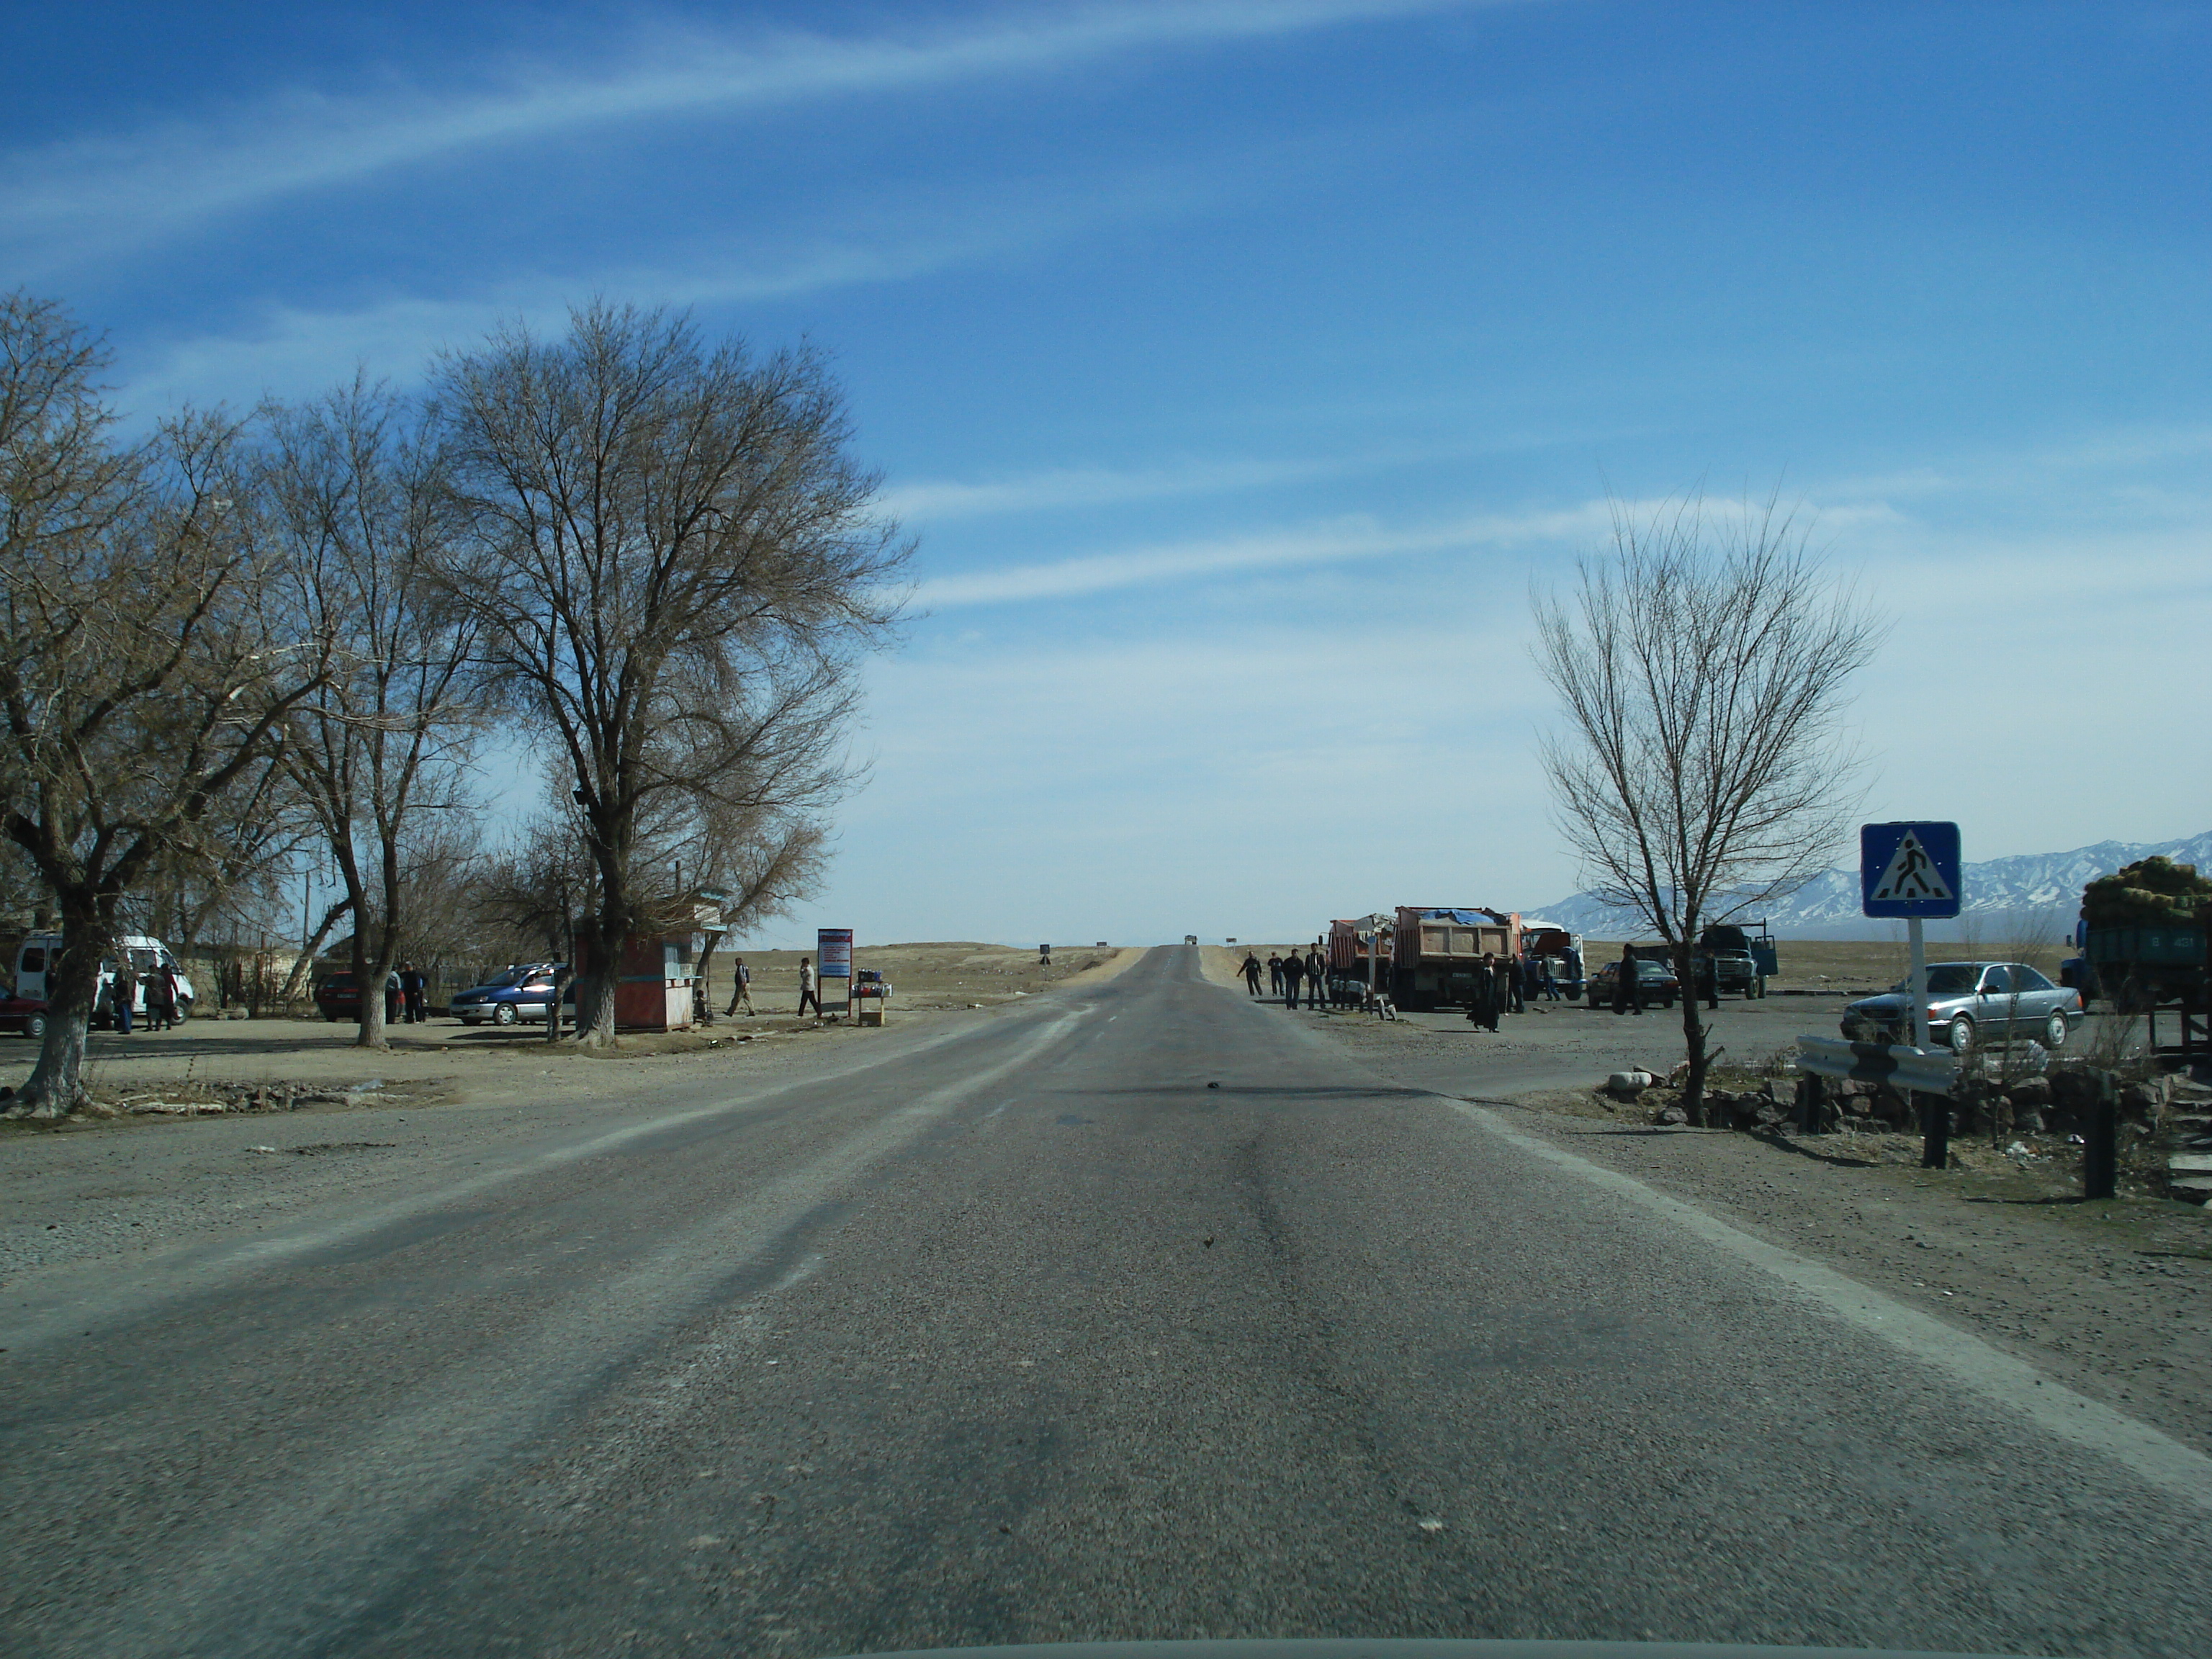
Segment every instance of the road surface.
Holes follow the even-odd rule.
[[[2212,1464],[1927,1321],[1523,1136],[1485,1108],[1385,1083],[1275,1009],[1202,981],[1191,950],[1160,949],[1127,972],[836,1077],[691,1103],[642,1127],[587,1135],[360,1217],[326,1215],[149,1273],[6,1301],[2,1650],[19,1656],[834,1653],[1103,1637],[1401,1635],[1701,1638],[1966,1651],[2201,1654],[2212,1644]]]

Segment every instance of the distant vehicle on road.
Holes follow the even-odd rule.
[[[457,994],[449,1003],[449,1012],[465,1024],[492,1024],[502,1026],[546,1020],[552,1000],[556,973],[565,963],[542,963],[514,965],[491,981]]]
[[[2078,992],[2056,985],[2035,969],[2024,963],[1976,961],[1934,963],[1928,967],[1931,1039],[1962,1054],[1984,1039],[2009,1036],[2035,1039],[2049,1048],[2061,1048],[2085,1015]],[[1911,987],[1902,980],[1886,993],[1846,1005],[1841,1024],[1844,1036],[1854,1042],[1909,1042],[1912,1023]]]
[[[1666,963],[1647,957],[1638,957],[1636,963],[1640,982],[1643,1004],[1672,1008],[1680,992],[1680,979]],[[1620,966],[1618,960],[1606,962],[1589,979],[1588,991],[1591,1006],[1601,1009],[1611,1006]]]
[[[1748,951],[1717,950],[1699,952],[1701,959],[1709,959],[1712,963],[1717,988],[1722,993],[1737,993],[1747,1000],[1757,1000],[1765,996],[1765,978],[1755,957]]]
[[[1586,988],[1583,974],[1577,966],[1582,960],[1583,936],[1547,921],[1525,918],[1522,919],[1520,947],[1530,969],[1540,975],[1547,965],[1555,986],[1569,1000],[1579,999]]]
[[[47,1003],[42,999],[9,994],[0,998],[0,1030],[13,1031],[34,1040],[43,1040],[47,1022]]]
[[[1717,953],[1741,953],[1750,955],[1762,979],[1776,977],[1779,973],[1778,947],[1766,922],[1758,921],[1745,925],[1725,923],[1709,925],[1701,930],[1698,939],[1699,949]]]

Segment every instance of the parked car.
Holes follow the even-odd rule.
[[[457,994],[450,1000],[449,1012],[466,1025],[489,1023],[507,1027],[523,1022],[544,1022],[548,1017],[556,972],[566,966],[562,963],[542,963],[514,965],[491,981]]]
[[[1637,964],[1643,1004],[1672,1008],[1680,991],[1679,979],[1667,964],[1647,958],[1638,958]],[[1588,992],[1590,1006],[1600,1009],[1611,1006],[1620,965],[1617,959],[1602,964],[1589,980]]]
[[[34,1040],[42,1040],[46,1031],[47,1004],[43,999],[10,994],[0,997],[0,1030],[15,1031]]]
[[[2078,992],[2056,985],[2033,967],[2020,963],[1956,962],[1930,964],[1928,969],[1930,1037],[1962,1054],[1983,1039],[2008,1036],[2033,1038],[2050,1049],[2062,1047],[2085,1015]],[[1843,1034],[1853,1042],[1908,1041],[1912,1021],[1910,984],[1901,981],[1887,993],[1848,1004],[1841,1022]]]
[[[327,973],[314,983],[314,1005],[327,1020],[357,1020],[361,1016],[361,981],[355,978],[351,969],[343,969],[337,973]],[[385,979],[385,1014],[392,1011],[391,995],[398,995],[401,980],[398,973],[388,973]]]

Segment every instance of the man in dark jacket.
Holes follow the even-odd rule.
[[[1526,994],[1528,988],[1528,975],[1524,960],[1519,954],[1511,954],[1505,958],[1504,965],[1508,993],[1507,1011],[1516,1015],[1526,1012]]]
[[[119,956],[111,982],[112,1008],[116,1030],[122,1034],[131,1034],[139,982],[135,969],[127,954]]]
[[[1281,959],[1280,967],[1286,1008],[1295,1011],[1298,1006],[1301,982],[1307,971],[1303,959],[1294,951]]]
[[[1317,946],[1308,953],[1305,959],[1307,986],[1307,1006],[1310,1009],[1325,1006],[1326,981],[1326,963]]]
[[[1632,1010],[1639,1017],[1644,1011],[1638,960],[1630,946],[1625,945],[1622,957],[1618,963],[1614,989],[1614,1012],[1618,1015]]]
[[[1466,1017],[1470,1023],[1493,1032],[1498,1030],[1501,1001],[1498,980],[1494,957],[1486,955],[1473,976],[1471,1003]]]
[[[1261,971],[1261,965],[1256,955],[1248,951],[1248,954],[1242,965],[1240,970],[1246,981],[1249,995],[1255,998],[1261,995],[1260,981]]]

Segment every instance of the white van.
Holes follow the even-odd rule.
[[[133,999],[134,1018],[145,1013],[145,977],[158,965],[166,965],[177,972],[179,1018],[189,1018],[197,992],[175,957],[162,941],[154,937],[125,935],[118,943],[138,975],[138,989]],[[59,933],[46,933],[28,934],[20,945],[15,966],[15,994],[20,997],[46,1000],[49,972],[64,941]],[[115,966],[113,959],[102,959],[91,1024],[98,1026],[113,1024],[112,988]]]

